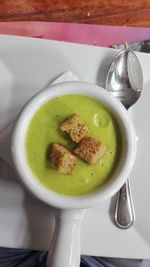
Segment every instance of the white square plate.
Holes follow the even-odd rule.
[[[117,50],[61,42],[11,36],[6,36],[0,35],[0,130],[4,129],[16,116],[23,105],[31,96],[46,86],[58,76],[67,70],[71,70],[80,80],[99,84],[104,87],[106,76],[108,66]],[[83,223],[81,234],[81,249],[82,254],[91,255],[117,257],[146,258],[150,258],[150,216],[149,212],[150,196],[150,173],[149,162],[150,140],[149,136],[150,130],[149,116],[150,112],[150,77],[149,72],[150,58],[150,54],[137,53],[142,66],[144,77],[144,88],[141,98],[130,112],[133,119],[137,134],[139,136],[137,158],[131,176],[131,182],[136,215],[136,221],[132,228],[128,230],[121,230],[116,227],[113,222],[113,209],[114,199],[102,203],[99,207],[87,210]],[[4,246],[18,248],[27,248],[43,250],[48,250],[54,227],[54,222],[53,209],[42,203],[31,196],[22,186],[11,168],[4,162],[0,160],[0,246]]]

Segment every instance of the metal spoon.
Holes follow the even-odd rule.
[[[107,75],[106,84],[106,88],[114,97],[118,98],[125,107],[127,109],[133,105],[140,97],[143,85],[143,76],[141,66],[137,57],[134,52],[129,49],[125,49],[118,53],[114,59],[110,67]],[[118,226],[123,229],[128,229],[133,223],[135,219],[135,216],[133,204],[129,179],[127,179],[125,184],[122,187],[117,194],[117,198],[115,214],[115,221]]]

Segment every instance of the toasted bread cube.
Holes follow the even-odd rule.
[[[78,143],[85,137],[89,135],[89,130],[87,126],[81,119],[77,114],[74,114],[70,117],[63,123],[62,124],[60,128],[63,132],[67,132],[72,140],[76,143]]]
[[[94,164],[98,162],[104,155],[106,151],[106,147],[105,145],[94,138],[92,137],[86,137],[84,138],[83,138],[76,148],[74,150],[74,154],[78,157],[82,159],[88,163],[90,164]]]
[[[65,174],[71,174],[76,164],[76,160],[77,160],[76,156],[75,156],[67,149],[63,146],[59,144],[54,143],[51,148],[50,154],[50,158],[55,169],[59,171],[58,172]]]

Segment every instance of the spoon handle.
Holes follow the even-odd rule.
[[[125,184],[122,187],[117,194],[117,198],[115,214],[115,222],[118,227],[123,229],[127,229],[132,226],[133,223],[135,219],[134,209],[133,204],[130,185],[129,179],[127,179]]]

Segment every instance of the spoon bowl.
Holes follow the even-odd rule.
[[[106,90],[110,92],[113,96],[120,100],[120,101],[127,109],[134,104],[139,98],[141,94],[143,85],[143,78],[141,66],[137,57],[134,52],[128,49],[125,49],[118,53],[114,59],[108,71],[108,73],[106,81]]]

